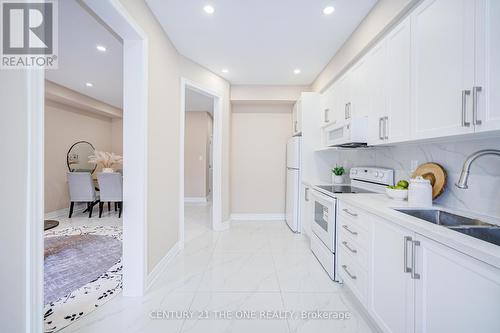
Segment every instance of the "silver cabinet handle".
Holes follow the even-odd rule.
[[[470,95],[470,90],[463,90],[462,93],[462,127],[470,127],[470,122],[467,121],[467,96]]]
[[[382,125],[383,119],[381,116],[379,119],[379,139],[382,140],[385,138],[382,135]]]
[[[357,236],[358,234],[359,233],[351,230],[350,230],[348,226],[346,225],[341,226],[351,234]]]
[[[347,273],[350,278],[354,280],[358,278],[357,277],[349,272],[349,270],[348,270],[346,265],[342,265],[342,267],[346,273]]]
[[[356,217],[359,215],[357,214],[352,212],[347,209],[343,209],[343,211],[350,215],[354,217]]]
[[[472,95],[473,113],[473,124],[477,125],[481,125],[482,123],[482,121],[478,119],[478,92],[481,92],[483,87],[475,86],[472,91]]]
[[[404,272],[407,273],[412,273],[412,267],[408,267],[408,243],[412,243],[412,238],[408,236],[405,236],[404,239]]]
[[[349,251],[353,253],[357,253],[357,250],[350,247],[346,241],[343,241],[342,243]]]
[[[348,103],[346,103],[345,106],[345,119],[348,119]]]
[[[309,188],[305,188],[305,201],[307,201],[308,203],[309,199]]]
[[[324,121],[325,123],[329,123],[329,116],[328,118],[329,113],[329,109],[325,109],[324,112]]]
[[[297,132],[297,121],[295,121],[294,124],[294,132]]]
[[[411,278],[414,279],[420,279],[420,274],[416,273],[416,247],[421,245],[419,241],[412,241],[412,265]]]
[[[387,140],[389,139],[388,132],[388,125],[389,117],[387,116],[385,117],[384,118],[384,139]]]

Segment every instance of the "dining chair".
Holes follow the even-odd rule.
[[[97,176],[100,192],[99,217],[101,217],[104,203],[108,201],[108,212],[109,210],[109,203],[114,203],[118,205],[119,210],[118,217],[120,218],[122,213],[123,199],[123,178],[121,174],[116,172],[111,173],[99,173]]]
[[[93,208],[96,203],[99,202],[99,195],[97,195],[95,189],[91,174],[90,172],[68,172],[67,177],[69,189],[70,201],[69,218],[71,218],[73,213],[74,207],[75,202],[83,202],[87,203],[87,209],[89,212],[89,218],[93,217],[92,216]]]

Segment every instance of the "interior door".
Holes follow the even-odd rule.
[[[426,0],[412,13],[412,87],[414,100],[412,104],[413,128],[416,138],[429,138],[468,133],[473,132],[470,94],[461,95],[465,91],[471,91],[474,81],[474,0]]]
[[[498,313],[500,306],[500,271],[496,268],[422,236],[417,235],[417,239],[420,243],[416,252],[416,272],[421,276],[416,281],[416,332],[441,333],[445,332],[462,333],[478,332],[485,333],[495,333],[500,332],[500,317]]]
[[[500,28],[500,1],[494,0],[476,0],[476,71],[475,86],[482,89],[476,93],[477,99],[478,117],[475,123],[476,131],[483,132],[483,131],[500,130]]]
[[[381,219],[371,216],[374,220],[373,229],[371,280],[371,305],[369,310],[382,330],[387,333],[403,333],[413,332],[414,314],[414,284],[410,274],[405,267],[411,267],[409,254],[413,232]]]

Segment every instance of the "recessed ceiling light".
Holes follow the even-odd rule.
[[[106,52],[107,49],[105,49],[107,48],[101,45],[97,45],[96,48],[98,51],[102,52]]]
[[[301,73],[301,70],[299,69],[294,69],[293,73],[294,71],[294,75],[295,73],[296,75]]]
[[[336,9],[332,6],[328,6],[323,9],[323,13],[324,15],[328,15],[332,14],[335,10]]]
[[[205,5],[203,8],[204,11],[208,14],[213,14],[215,11],[214,7],[211,5]]]
[[[230,70],[223,68],[225,69],[222,69],[223,74],[224,73],[228,73],[229,71]]]
[[[89,82],[88,82],[84,84],[88,87],[93,87],[93,84]]]

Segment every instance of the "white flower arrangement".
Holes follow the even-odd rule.
[[[103,168],[111,168],[116,165],[120,165],[123,164],[123,157],[114,153],[105,152],[96,150],[93,155],[89,155],[89,163],[98,165],[102,165]]]

